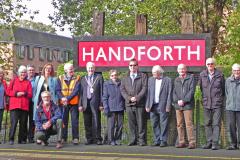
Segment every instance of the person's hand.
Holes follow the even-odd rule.
[[[47,128],[47,126],[45,122],[42,126],[45,131]]]
[[[22,92],[17,92],[17,97],[20,97],[24,95],[26,93]]]
[[[79,112],[83,112],[84,110],[83,111],[83,106],[79,106],[78,108]]]
[[[184,101],[182,100],[178,100],[178,105],[182,107],[184,106]]]
[[[50,120],[46,122],[45,125],[46,129],[50,128],[51,126],[52,125]]]
[[[103,106],[99,106],[99,110],[102,111],[104,110],[104,107]]]
[[[66,106],[67,105],[67,101],[68,101],[66,97],[62,97],[64,98],[61,98],[61,100],[64,106],[65,105]]]
[[[136,98],[135,97],[131,97],[130,101],[131,99],[131,102],[136,102]]]
[[[166,112],[170,112],[172,110],[170,108],[166,107]]]
[[[148,106],[146,109],[145,107],[146,112],[150,112],[150,108]]]

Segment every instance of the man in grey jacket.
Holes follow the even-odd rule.
[[[220,124],[222,115],[222,111],[224,96],[225,84],[224,75],[220,71],[215,68],[215,59],[213,58],[208,58],[206,61],[206,65],[207,69],[201,72],[199,78],[199,82],[200,88],[202,92],[202,98],[204,110],[204,119],[205,131],[207,142],[203,147],[203,149],[210,149],[215,150],[219,149],[218,140],[219,142],[220,130]]]
[[[129,146],[137,145],[138,141],[140,146],[145,146],[146,144],[146,125],[147,121],[145,109],[145,105],[147,86],[147,75],[138,71],[138,63],[136,59],[132,59],[129,63],[129,68],[130,72],[129,73],[126,77],[122,79],[121,85],[120,87],[121,93],[125,100],[126,111],[128,116],[128,123],[130,131],[130,141]]]
[[[232,66],[232,76],[229,77],[226,81],[225,87],[226,101],[226,108],[227,122],[227,126],[229,134],[230,144],[228,148],[226,149],[231,150],[235,150],[239,148],[240,142],[240,136],[239,138],[240,132],[240,65],[236,63]]]
[[[154,138],[154,142],[153,146],[158,146],[163,147],[167,146],[168,125],[168,113],[170,112],[171,106],[171,97],[172,85],[171,80],[169,77],[163,76],[164,71],[159,65],[155,65],[152,69],[152,74],[153,76],[149,78],[148,83],[148,90],[147,99],[145,107],[147,112],[150,112],[150,115],[152,123]]]

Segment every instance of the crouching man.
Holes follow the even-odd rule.
[[[61,142],[62,136],[62,120],[61,113],[58,106],[51,101],[51,96],[50,92],[46,91],[45,91],[41,93],[41,95],[42,101],[38,107],[35,113],[36,136],[36,139],[41,140],[41,144],[45,146],[48,145],[48,140],[51,135],[56,135],[57,133],[57,143],[56,148],[62,148],[63,146]]]

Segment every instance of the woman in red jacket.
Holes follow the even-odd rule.
[[[10,105],[9,103],[10,117],[11,123],[9,135],[9,144],[12,145],[14,144],[14,137],[16,129],[18,123],[19,121],[19,126],[18,143],[20,144],[24,144],[26,143],[27,135],[27,119],[29,107],[29,99],[32,98],[32,87],[30,81],[26,80],[27,74],[27,70],[25,66],[20,66],[18,70],[18,76],[12,80],[11,81],[8,88],[8,93],[10,97]]]

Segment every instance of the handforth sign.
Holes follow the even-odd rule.
[[[179,36],[172,39],[169,38],[165,39],[149,39],[145,40],[143,39],[133,40],[129,39],[125,40],[119,39],[121,40],[116,39],[106,40],[107,39],[92,41],[94,40],[88,41],[86,40],[82,41],[78,41],[78,67],[85,67],[87,62],[91,61],[95,63],[97,67],[127,67],[130,59],[134,58],[139,61],[140,66],[147,67],[151,67],[154,65],[158,64],[162,66],[169,67],[177,66],[178,64],[183,63],[189,66],[200,67],[205,65],[205,60],[208,54],[207,55],[206,43],[208,43],[205,38],[200,37],[186,38],[181,39]]]

